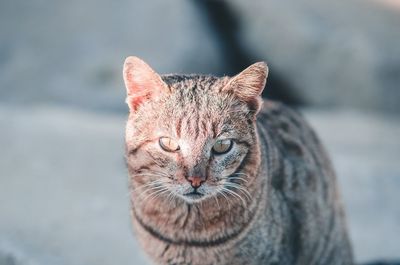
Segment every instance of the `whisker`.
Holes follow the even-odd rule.
[[[245,175],[247,178],[248,176],[249,175],[241,172],[237,172],[232,174],[233,175]]]
[[[220,206],[217,195],[219,193],[215,193],[212,197],[214,198],[217,204],[219,211],[221,209]]]
[[[164,177],[165,177],[164,175],[156,174],[148,172],[149,173],[142,173],[134,174],[131,176],[132,178],[136,177],[147,176]]]
[[[132,174],[132,177],[141,176],[150,176],[165,177],[169,177],[171,176],[166,173],[159,171],[148,169],[147,170],[143,172],[143,171],[136,173]]]
[[[164,184],[161,182],[155,182],[154,180],[154,182],[146,184],[147,185],[140,186],[135,188],[135,192],[139,193],[137,196],[138,199],[144,194],[149,191],[153,190],[157,188],[162,187],[160,184]],[[140,190],[140,193],[139,192]]]
[[[231,111],[227,111],[227,113],[240,113],[238,112],[245,113],[249,113],[253,111],[245,110],[229,110]]]
[[[168,183],[168,181],[164,179],[158,179],[153,181],[152,181],[148,183],[138,186],[137,188],[145,188],[151,186],[153,186],[159,184],[163,184]]]
[[[243,187],[238,184],[229,182],[223,184],[226,186],[230,187],[240,190],[238,191],[242,191],[246,197],[250,200],[252,199],[251,194]]]
[[[248,180],[240,177],[229,177],[224,179],[225,180],[229,180],[227,181],[232,180],[240,180],[244,182],[248,183]]]
[[[149,198],[148,197],[148,201],[153,200],[165,193],[169,192],[169,189],[163,189],[165,190],[158,191]]]
[[[169,190],[168,189],[167,187],[160,187],[160,189],[158,189],[149,194],[142,200],[143,202],[148,200],[149,199],[154,195],[158,193],[164,192]]]
[[[138,200],[146,193],[151,191],[156,190],[163,188],[166,188],[163,186],[154,186],[149,188],[143,187],[143,191],[137,196]],[[152,182],[151,184],[153,184]]]
[[[238,194],[235,192],[231,190],[226,188],[227,187],[223,187],[223,191],[225,191],[229,193],[230,194],[231,194],[241,200],[243,204],[243,207],[246,207],[246,203],[244,199]]]
[[[168,204],[170,208],[172,207],[176,207],[176,197],[175,193],[170,190],[170,192],[167,198]],[[174,203],[174,205],[171,204]]]
[[[241,172],[235,172],[237,173],[233,173],[232,176],[243,176],[247,178],[245,179],[249,179],[250,178],[249,175]]]
[[[231,207],[230,202],[227,196],[224,194],[223,189],[219,190],[218,190],[217,194],[220,194],[224,197],[227,202],[229,206],[229,209]]]
[[[170,190],[169,193],[166,200],[167,200],[168,207],[171,209],[172,208],[172,204],[173,194]]]

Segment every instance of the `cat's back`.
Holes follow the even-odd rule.
[[[288,209],[288,216],[283,216],[286,220],[290,220],[290,233],[289,248],[295,249],[298,256],[294,258],[297,264],[352,264],[352,257],[351,250],[347,236],[343,209],[340,200],[334,170],[325,149],[314,131],[301,114],[281,103],[265,100],[263,107],[258,115],[257,122],[260,143],[265,155],[264,162],[270,170],[270,188],[278,199],[271,203],[284,206]]]
[[[269,174],[271,179],[272,188],[287,198],[289,202],[298,201],[294,203],[311,205],[313,200],[320,202],[322,197],[325,203],[330,203],[336,201],[337,191],[336,176],[329,158],[326,151],[318,137],[312,128],[299,112],[281,103],[268,100],[265,100],[263,107],[258,115],[257,122],[260,144],[264,152],[263,158],[266,165],[270,170]],[[324,211],[324,207],[319,204],[320,210]]]

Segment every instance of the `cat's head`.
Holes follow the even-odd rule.
[[[138,57],[128,57],[125,62],[123,74],[127,92],[126,102],[131,110],[126,129],[126,141],[127,161],[133,193],[137,201],[155,200],[183,200],[188,203],[195,203],[203,200],[217,198],[239,198],[244,199],[252,193],[248,186],[254,176],[259,163],[260,148],[257,141],[255,122],[256,116],[262,105],[261,93],[265,85],[268,69],[265,63],[261,62],[252,65],[234,77],[217,77],[201,75],[159,75]]]

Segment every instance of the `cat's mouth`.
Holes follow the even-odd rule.
[[[194,190],[194,191],[184,194],[184,196],[189,198],[192,199],[198,199],[204,196],[204,194],[197,192],[199,191]]]

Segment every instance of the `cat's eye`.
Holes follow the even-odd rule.
[[[179,150],[180,148],[178,144],[175,140],[168,137],[161,137],[159,140],[159,144],[162,149],[168,152],[174,152]]]
[[[233,141],[229,139],[224,139],[226,140],[218,140],[214,145],[212,148],[212,151],[216,154],[222,154],[226,153],[230,151],[233,145]]]

